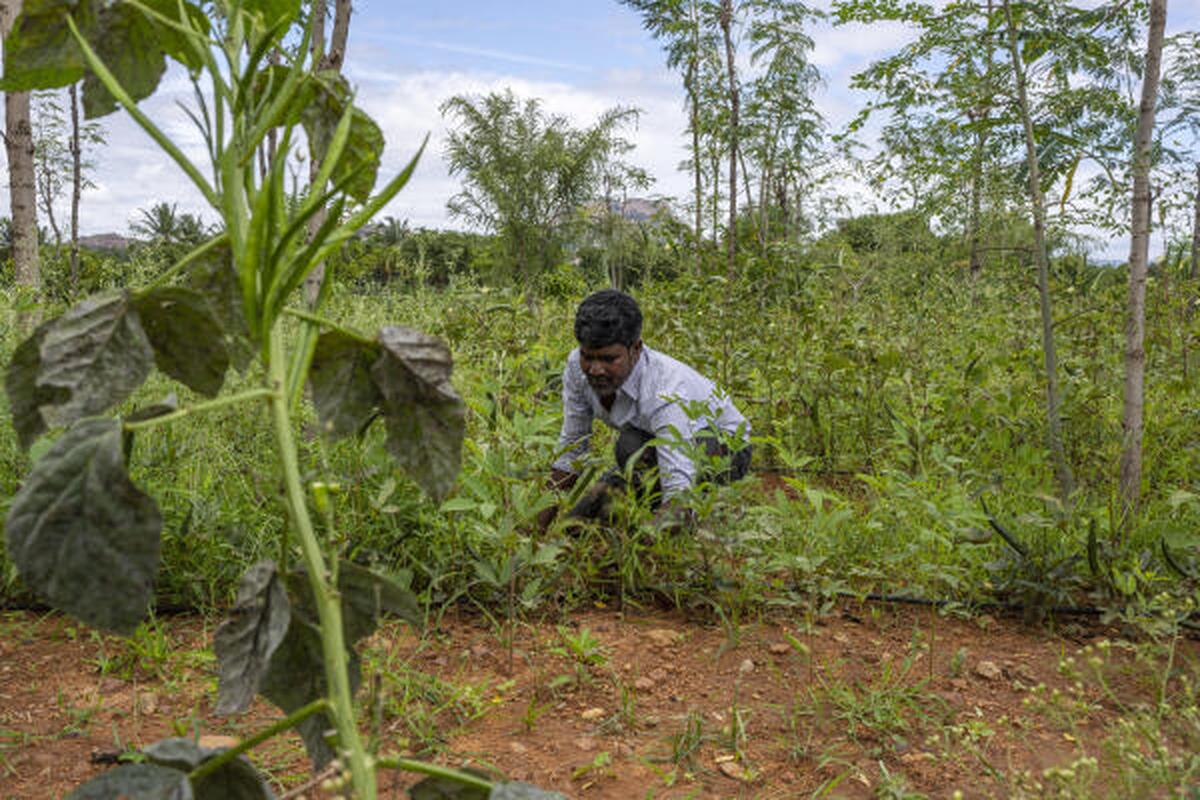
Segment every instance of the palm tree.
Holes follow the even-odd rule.
[[[209,229],[198,216],[188,213],[179,214],[175,203],[159,202],[146,209],[139,209],[140,218],[130,224],[130,229],[134,234],[147,239],[153,244],[194,244],[200,242],[209,235]]]

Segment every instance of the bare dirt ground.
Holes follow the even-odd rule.
[[[847,603],[812,624],[781,613],[731,631],[660,613],[616,613],[603,609],[573,614],[565,625],[526,623],[509,639],[476,616],[449,616],[420,638],[399,624],[388,624],[370,640],[365,668],[364,726],[380,739],[382,753],[413,754],[452,766],[472,765],[582,798],[761,798],[919,796],[1009,797],[1035,786],[1045,770],[1094,755],[1101,775],[1112,770],[1101,745],[1120,712],[1148,696],[1152,685],[1127,656],[1109,653],[1112,694],[1076,677],[1062,661],[1113,632],[1069,626],[1056,633],[989,616],[966,620],[937,616],[930,609]],[[242,736],[279,715],[261,702],[242,718],[215,718],[215,667],[206,648],[213,622],[187,617],[166,618],[131,642],[98,636],[57,614],[0,614],[0,798],[55,798],[108,768],[118,754],[170,735]],[[253,757],[282,796],[317,798],[298,738],[290,734],[259,747]],[[403,798],[412,775],[382,774],[382,796]],[[1196,643],[1184,642],[1176,666],[1195,672]]]

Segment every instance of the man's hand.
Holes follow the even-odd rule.
[[[691,532],[695,529],[697,522],[696,514],[694,510],[678,502],[671,500],[666,500],[656,513],[652,523],[653,527],[658,531],[674,534]]]
[[[579,475],[561,470],[552,468],[551,473],[547,481],[547,488],[560,492],[569,490],[579,480]],[[556,518],[559,509],[557,502],[538,513],[537,524],[540,532],[545,532]]]

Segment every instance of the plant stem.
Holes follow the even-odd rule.
[[[147,291],[162,286],[182,272],[194,262],[220,245],[228,242],[227,234],[222,232],[189,252],[173,265],[150,282],[143,291]]]
[[[325,711],[330,707],[327,699],[319,698],[252,736],[242,740],[238,744],[203,762],[189,773],[189,780],[195,782],[216,771],[237,757],[278,734],[293,727],[314,714]]]
[[[348,668],[339,594],[327,579],[327,567],[307,509],[287,398],[284,391],[286,383],[286,359],[278,326],[272,326],[268,334],[268,378],[273,390],[270,400],[272,419],[285,484],[288,510],[302,554],[318,612],[330,708],[343,757],[348,761],[356,795],[363,800],[374,800],[376,793],[375,777],[356,726]]]
[[[276,393],[273,389],[263,388],[258,388],[180,409],[152,418],[123,424],[123,430],[127,432],[148,428],[167,423],[195,413],[213,410],[248,400],[273,397]]]
[[[322,316],[303,310],[288,307],[283,309],[283,313],[298,319],[310,322],[322,327],[342,333],[365,342],[369,342],[373,339],[349,327],[328,319]]]
[[[494,787],[492,782],[472,774],[417,760],[398,757],[388,757],[378,759],[377,764],[380,768],[398,769],[456,781],[470,787],[486,790],[490,790]]]

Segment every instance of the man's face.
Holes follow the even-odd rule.
[[[592,389],[601,397],[610,397],[615,394],[629,375],[637,361],[642,348],[642,342],[639,340],[629,347],[622,344],[613,344],[602,347],[580,346],[580,365]]]

